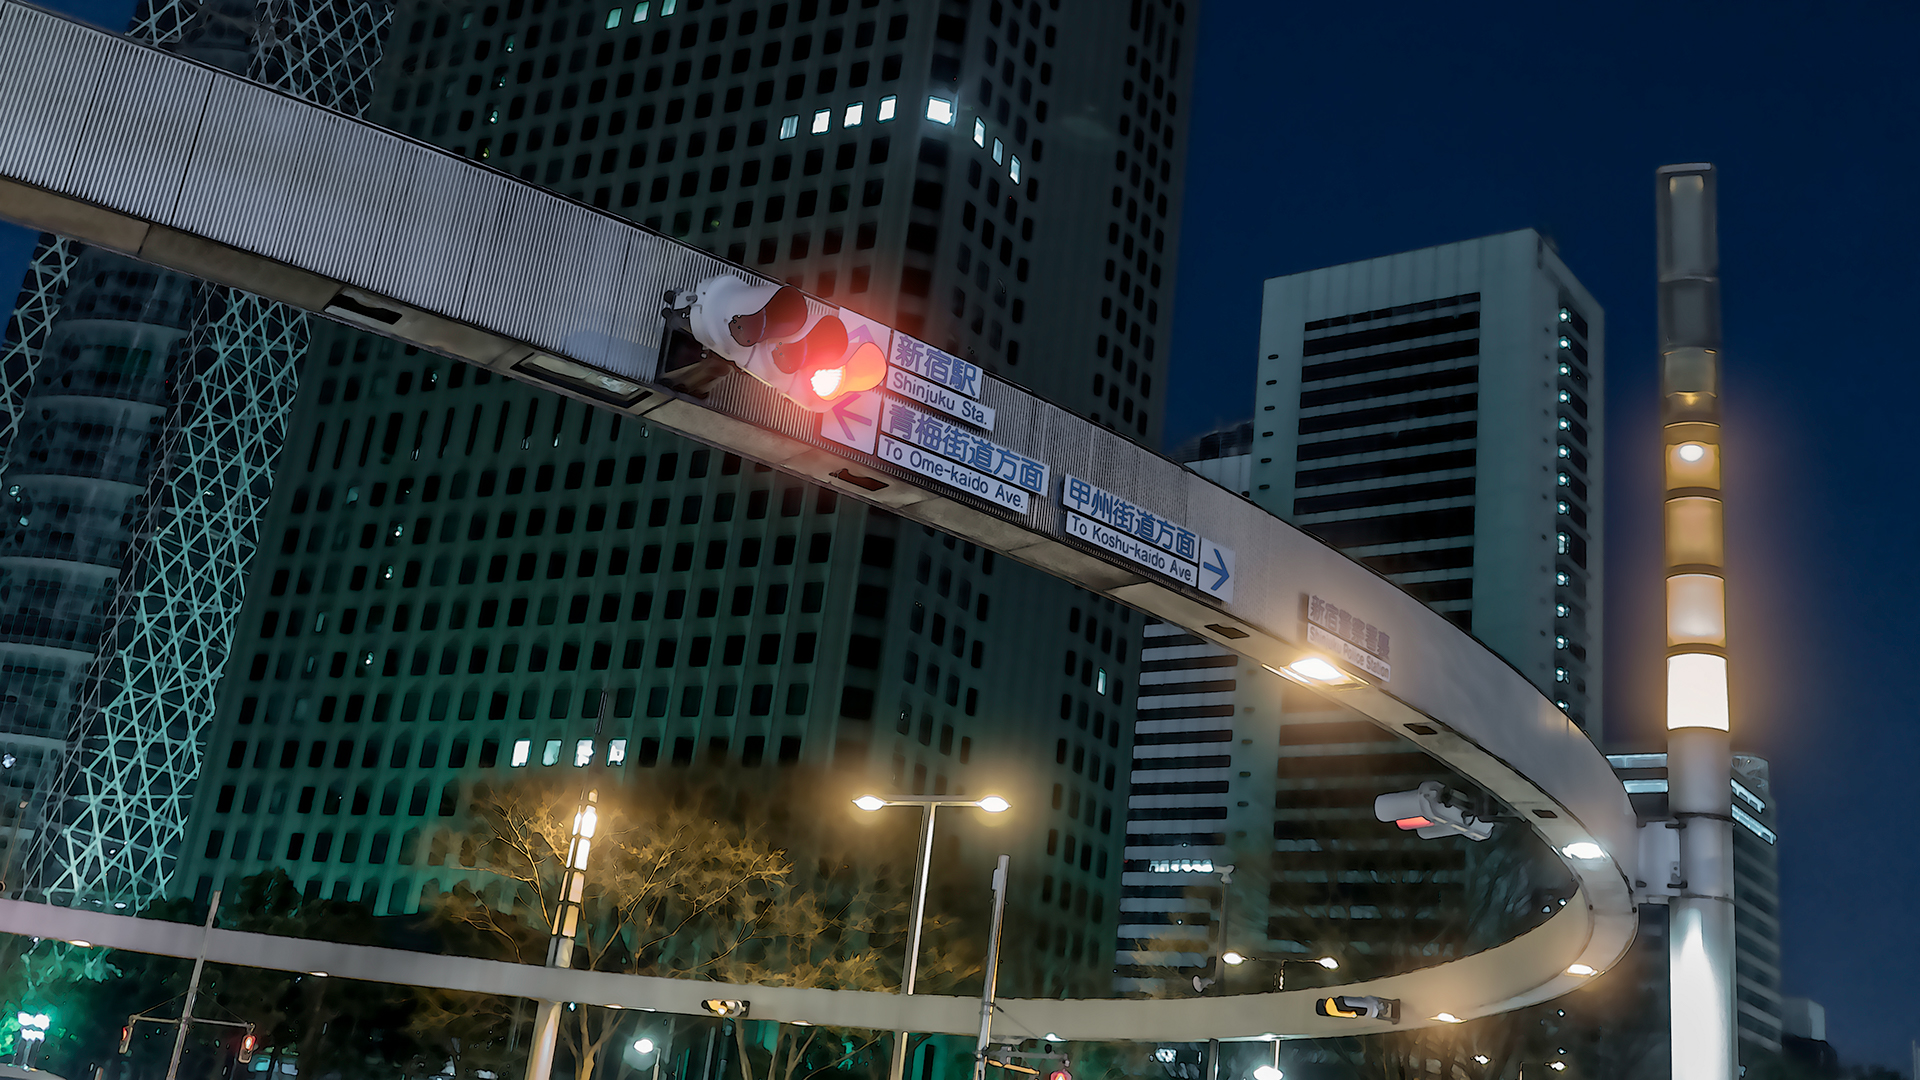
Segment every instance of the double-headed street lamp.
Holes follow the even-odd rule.
[[[1276,968],[1275,977],[1275,990],[1285,990],[1285,964],[1302,964],[1313,965],[1326,970],[1335,970],[1339,968],[1339,961],[1330,955],[1316,958],[1270,957],[1256,957],[1229,950],[1221,955],[1222,962],[1230,966],[1236,966],[1250,962],[1270,964]]]
[[[940,807],[970,807],[996,814],[1007,810],[1011,804],[999,796],[988,796],[977,800],[949,799],[936,796],[901,796],[885,797],[867,794],[853,800],[855,806],[870,813],[893,806],[917,806],[924,809],[917,854],[903,983],[903,994],[913,995],[919,958],[926,889],[932,852],[935,810]],[[896,1032],[889,1075],[890,1080],[903,1080],[908,1032]]]

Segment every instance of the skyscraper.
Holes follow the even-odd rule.
[[[49,236],[39,246],[3,347],[7,490],[13,530],[0,544],[0,831],[10,890],[19,883],[60,902],[136,904],[160,894],[176,853],[214,686],[220,674],[308,329],[306,314]],[[352,114],[365,108],[388,10],[383,4],[222,2],[195,4],[156,1],[139,5],[131,32],[134,39],[194,57]]]
[[[240,626],[252,641],[222,686],[178,892],[202,891],[265,866],[284,865],[305,888],[406,912],[471,871],[443,864],[470,785],[591,760],[638,782],[650,769],[701,769],[730,784],[791,762],[841,768],[880,790],[1006,795],[1019,835],[942,824],[958,851],[936,871],[935,906],[978,889],[999,850],[1014,852],[1022,944],[1007,983],[1049,993],[1106,988],[1140,617],[1067,584],[702,446],[359,333],[334,328],[318,339]],[[452,11],[422,4],[400,10],[374,118],[694,242],[909,330],[1144,440],[1155,436],[1164,302],[1171,292],[1193,20],[1187,4],[811,2],[724,5],[670,0],[607,7],[516,0]],[[602,689],[611,693],[604,730],[594,731]]]
[[[1594,736],[1599,722],[1603,324],[1599,307],[1540,235],[1525,230],[1268,280],[1265,293],[1252,425],[1208,433],[1182,450],[1190,469],[1238,492],[1372,567],[1484,640]],[[1415,841],[1373,821],[1373,797],[1431,780],[1465,787],[1424,755],[1319,696],[1168,626],[1151,626],[1144,653],[1115,988],[1128,993],[1185,993],[1176,974],[1226,980],[1227,988],[1266,989],[1280,972],[1313,977],[1293,962],[1331,954],[1380,973],[1413,962],[1421,950],[1459,948],[1520,926],[1560,896],[1553,867],[1529,864],[1524,850],[1457,840]],[[1238,975],[1218,963],[1228,949],[1263,961]],[[1303,598],[1303,617],[1314,621],[1313,598]]]
[[[1270,279],[1265,289],[1251,469],[1254,500],[1381,572],[1473,633],[1522,673],[1595,739],[1600,735],[1603,532],[1604,314],[1546,239],[1530,229],[1512,232]]]

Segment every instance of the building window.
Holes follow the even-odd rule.
[[[812,120],[810,130],[812,134],[824,134],[830,129],[831,109],[820,109],[815,112]]]
[[[843,118],[843,128],[851,128],[860,126],[863,120],[864,108],[864,103],[856,102],[846,106]]]
[[[561,740],[547,740],[543,746],[542,762],[543,766],[551,766],[558,763],[562,744]]]
[[[606,759],[608,765],[619,765],[624,764],[626,757],[627,739],[615,739],[610,741]]]
[[[782,118],[780,123],[779,138],[783,140],[790,139],[797,135],[799,119],[798,115],[792,115]]]
[[[955,108],[952,101],[935,96],[930,96],[927,103],[926,112],[926,119],[944,125],[951,125],[955,118]]]
[[[876,122],[887,122],[893,120],[896,114],[897,98],[893,95],[887,95],[880,100],[876,117]]]
[[[527,765],[530,757],[531,740],[525,739],[515,740],[510,761],[510,767],[519,768]]]

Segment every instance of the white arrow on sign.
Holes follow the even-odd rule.
[[[1234,551],[1202,537],[1200,547],[1201,557],[1199,563],[1201,589],[1226,602],[1231,602],[1233,597]]]
[[[875,454],[878,431],[878,421],[884,397],[875,391],[847,395],[835,401],[829,410],[821,414],[821,435],[825,438],[868,454]]]

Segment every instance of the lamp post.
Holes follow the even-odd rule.
[[[1229,951],[1222,954],[1222,959],[1227,965],[1237,966],[1248,962],[1270,964],[1276,968],[1275,979],[1275,990],[1285,990],[1285,964],[1303,964],[1312,965],[1327,970],[1336,970],[1340,966],[1338,960],[1330,955],[1311,959],[1280,957],[1254,957],[1234,951]]]
[[[893,806],[917,806],[923,809],[908,929],[907,953],[903,977],[903,995],[913,995],[919,957],[926,888],[932,851],[935,811],[942,806],[971,807],[995,814],[1006,811],[1010,804],[998,796],[988,796],[977,800],[949,799],[933,796],[897,796],[887,797],[867,794],[853,800],[855,806],[870,813]],[[905,1068],[907,1032],[896,1032],[889,1074],[890,1080],[902,1080]]]
[[[559,901],[554,914],[547,967],[570,968],[584,899],[585,875],[593,838],[597,829],[597,790],[587,790],[573,819],[569,846],[564,867]],[[538,1003],[525,1080],[547,1080],[551,1072],[560,1018],[561,1001],[542,1001]]]

